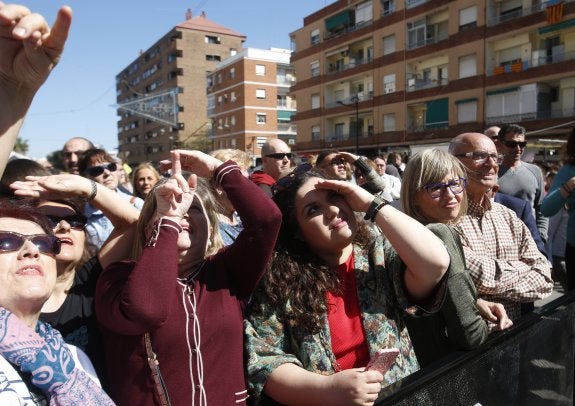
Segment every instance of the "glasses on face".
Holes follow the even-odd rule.
[[[520,141],[522,142],[516,141],[502,141],[503,145],[509,148],[513,148],[515,149],[518,145],[522,150],[527,144],[527,142],[525,141]]]
[[[427,192],[431,198],[436,199],[440,198],[447,188],[449,188],[453,194],[459,194],[463,192],[466,187],[467,183],[467,179],[464,178],[454,179],[446,183],[442,183],[430,184],[420,187]]]
[[[341,165],[345,165],[346,164],[346,160],[343,158],[335,158],[330,161],[330,165],[337,166]]]
[[[485,151],[472,151],[474,152],[469,152],[461,154],[455,154],[456,157],[465,157],[470,158],[477,164],[485,164],[489,158],[490,158],[499,165],[500,165],[503,160],[504,156],[503,154],[493,153],[489,153]]]
[[[57,237],[44,234],[24,235],[14,232],[0,231],[0,252],[9,252],[18,251],[23,245],[25,241],[31,241],[38,249],[41,253],[49,255],[55,255],[60,253],[61,243]]]
[[[272,194],[274,195],[285,190],[290,187],[293,183],[295,179],[296,179],[301,175],[311,170],[312,169],[312,165],[308,163],[303,163],[298,165],[294,170],[287,175],[279,179],[272,187]]]
[[[278,160],[282,160],[285,158],[291,159],[293,157],[293,153],[289,152],[287,153],[275,153],[264,155],[267,157],[272,158]]]
[[[50,215],[46,215],[51,222],[53,228],[57,228],[61,221],[65,221],[69,224],[72,229],[80,230],[84,230],[87,222],[86,216],[78,214],[73,215],[65,216]]]
[[[87,174],[92,177],[97,177],[103,174],[106,169],[111,172],[115,172],[117,169],[117,164],[115,163],[107,163],[109,164],[98,165],[87,168],[86,171]]]

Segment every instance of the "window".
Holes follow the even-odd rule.
[[[318,29],[314,29],[311,33],[310,38],[311,36],[311,45],[314,45],[319,43],[320,41],[320,30]]]
[[[390,75],[385,75],[383,79],[384,89],[384,94],[392,93],[396,91],[395,83],[396,81],[396,75],[394,74],[388,74]]]
[[[310,66],[311,70],[311,76],[314,77],[319,76],[320,72],[320,64],[318,60],[311,62]]]
[[[257,64],[256,63],[255,70],[256,75],[265,75],[266,71],[266,67],[265,65]]]
[[[476,5],[463,9],[459,10],[459,27],[460,31],[469,28],[474,28],[477,24],[477,7]]]
[[[219,44],[221,43],[220,38],[221,37],[215,36],[206,35],[205,38],[205,43],[208,44]]]
[[[231,67],[233,68],[230,68],[229,74],[229,78],[232,79],[236,78],[235,77],[235,68]]]
[[[236,96],[235,91],[232,91],[230,95],[230,101],[232,102],[236,101]]]
[[[320,127],[319,125],[315,125],[311,127],[311,137],[312,141],[319,140],[320,138]]]
[[[222,103],[222,96],[220,95],[217,100],[218,100],[218,105],[221,105]]]
[[[257,113],[256,116],[256,120],[257,124],[266,124],[267,120],[266,113]]]
[[[256,89],[256,98],[259,99],[265,99],[266,97],[266,90],[264,89]]]
[[[230,54],[230,56],[235,56],[237,54],[237,50],[234,48],[230,48],[229,52]]]
[[[389,113],[383,115],[383,128],[384,132],[388,132],[397,130],[396,129],[396,118],[395,113]]]
[[[426,26],[425,19],[421,19],[416,21],[410,22],[407,23],[408,35],[408,49],[419,47],[425,45],[426,35]]]
[[[233,114],[230,118],[230,126],[235,126],[236,122],[235,114],[234,116]]]
[[[395,42],[395,34],[391,35],[383,38],[383,54],[386,55],[390,54],[396,51]]]
[[[206,61],[217,61],[217,62],[221,61],[221,57],[218,55],[206,55]]]
[[[477,75],[476,60],[476,55],[475,54],[471,55],[464,56],[459,58],[459,78],[463,78],[468,77],[475,76]]]
[[[360,25],[360,24],[369,22],[373,20],[372,6],[372,2],[368,1],[357,6],[355,12],[355,21],[356,25]]]
[[[458,123],[475,122],[477,119],[477,100],[475,99],[473,100],[468,100],[460,101],[456,102],[457,105]]]
[[[318,94],[313,94],[311,97],[311,107],[312,109],[316,109],[320,108],[320,95]]]
[[[382,8],[382,15],[388,15],[394,12],[395,10],[395,0],[380,0]]]

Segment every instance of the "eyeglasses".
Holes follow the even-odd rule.
[[[279,179],[272,187],[272,194],[274,195],[283,191],[290,187],[293,183],[298,177],[312,169],[312,165],[306,162],[299,165],[291,172],[287,175]]]
[[[282,160],[287,157],[289,159],[291,159],[293,157],[293,153],[289,152],[287,153],[275,153],[264,155],[267,157],[279,160]]]
[[[503,141],[502,144],[509,148],[516,148],[518,145],[522,150],[527,144],[527,142],[525,141],[520,142],[516,141]]]
[[[57,237],[45,234],[24,235],[14,232],[0,231],[0,251],[9,252],[18,251],[23,245],[25,241],[31,241],[38,249],[41,253],[49,255],[55,255],[60,253],[61,243]]]
[[[461,154],[455,154],[456,157],[464,157],[471,158],[475,163],[480,164],[485,164],[489,158],[490,158],[499,165],[503,161],[504,155],[496,153],[489,153],[485,151],[472,151],[474,152],[469,152]]]
[[[340,165],[344,165],[346,164],[346,160],[343,158],[335,158],[330,161],[330,165],[338,166]]]
[[[463,192],[466,187],[467,183],[467,179],[463,178],[457,178],[459,179],[454,179],[446,183],[428,184],[420,187],[428,193],[431,198],[436,199],[440,198],[447,188],[449,188],[453,194],[459,194]]]
[[[86,173],[90,176],[93,177],[97,177],[103,174],[105,169],[106,169],[111,172],[115,172],[117,169],[117,164],[113,162],[106,164],[93,166],[86,169]]]
[[[84,230],[87,222],[86,216],[78,214],[73,215],[65,216],[50,215],[46,215],[51,222],[54,229],[62,222],[60,221],[65,221],[69,224],[72,229],[80,230]]]

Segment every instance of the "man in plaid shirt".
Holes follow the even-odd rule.
[[[544,255],[539,252],[529,230],[513,211],[491,200],[488,194],[496,183],[498,168],[503,158],[497,151],[493,141],[482,133],[465,133],[457,136],[450,142],[449,151],[461,161],[466,168],[468,179],[467,193],[468,197],[468,208],[467,213],[456,226],[463,245],[468,269],[477,289],[478,297],[503,304],[509,317],[515,321],[521,316],[521,303],[534,301],[549,296],[554,288],[550,268]]]

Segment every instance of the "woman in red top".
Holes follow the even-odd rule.
[[[145,203],[138,225],[137,242],[141,247],[135,261],[112,262],[129,257],[126,249],[134,239],[129,233],[111,239],[101,252],[100,258],[105,269],[98,282],[96,297],[97,316],[104,328],[111,396],[120,405],[159,403],[157,392],[147,358],[143,335],[149,333],[151,345],[158,358],[167,393],[173,405],[212,405],[245,404],[247,397],[243,367],[243,312],[248,299],[267,266],[280,228],[281,215],[273,202],[254,184],[242,175],[240,168],[232,161],[224,163],[201,152],[179,150],[172,153],[174,175],[170,180],[158,183]],[[210,201],[208,193],[195,176],[214,177],[219,185],[223,188],[244,222],[244,229],[233,244],[210,256],[217,244],[218,226],[215,210],[209,207]],[[181,174],[181,169],[193,172],[187,183]]]

